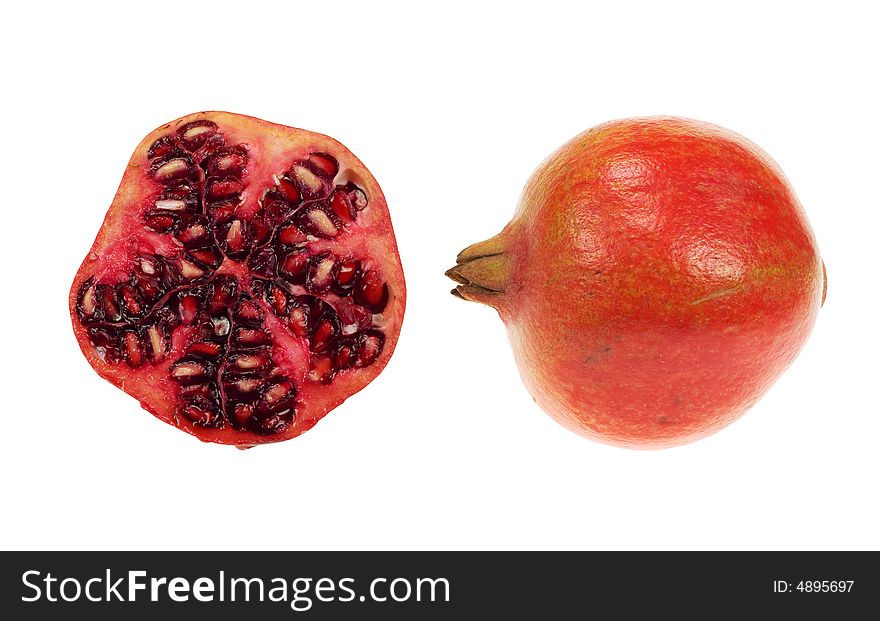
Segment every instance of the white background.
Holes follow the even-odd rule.
[[[878,182],[880,178],[877,17],[869,3],[714,3],[438,3],[250,2],[57,3],[7,3],[2,21],[3,107],[2,365],[3,371],[0,542],[2,548],[271,549],[880,549],[878,358]],[[492,310],[452,298],[443,273],[463,246],[496,233],[509,219],[527,176],[544,157],[575,134],[610,118],[671,113],[715,122],[750,137],[781,163],[807,210],[828,268],[829,294],[812,337],[795,364],[751,412],[723,432],[688,446],[659,452],[635,452],[592,443],[561,428],[536,407],[519,380],[502,324]],[[77,348],[69,323],[67,293],[74,273],[94,238],[133,148],[155,126],[204,108],[228,110],[334,135],[371,168],[387,195],[409,286],[407,315],[397,351],[381,377],[297,440],[243,452],[200,442],[158,421],[92,371]]]

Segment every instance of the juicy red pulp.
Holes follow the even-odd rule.
[[[136,253],[122,274],[107,269],[83,281],[76,298],[76,315],[99,359],[109,364],[138,368],[164,365],[177,393],[177,414],[197,427],[242,430],[264,435],[280,434],[295,421],[301,382],[330,384],[340,375],[375,364],[385,345],[382,313],[389,302],[389,286],[375,260],[331,245],[357,228],[360,215],[371,206],[366,189],[340,175],[338,159],[326,152],[313,152],[274,175],[274,184],[261,189],[255,205],[246,205],[242,194],[250,185],[251,154],[246,144],[229,144],[219,124],[205,119],[190,122],[156,140],[147,152],[144,170],[155,190],[143,206],[142,227],[134,233]],[[287,345],[293,340],[302,343],[309,370],[297,375]]]

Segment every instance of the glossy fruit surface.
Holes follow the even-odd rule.
[[[506,325],[522,378],[538,404],[565,427],[592,439],[633,448],[661,448],[690,442],[715,432],[739,417],[767,391],[802,349],[826,294],[824,270],[807,217],[778,166],[754,144],[723,128],[687,119],[659,117],[621,120],[603,124],[574,138],[545,161],[528,181],[515,216],[498,236],[465,249],[447,274],[459,283],[454,295],[495,307]]]
[[[287,439],[299,435],[381,373],[394,349],[405,308],[405,285],[389,215],[381,188],[363,164],[346,147],[326,136],[231,113],[203,112],[180,118],[150,133],[135,150],[106,218],[70,289],[69,304],[74,333],[83,352],[98,374],[138,399],[154,416],[206,441],[245,446]]]

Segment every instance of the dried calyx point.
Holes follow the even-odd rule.
[[[162,369],[176,386],[176,423],[207,429],[228,429],[268,436],[285,432],[296,420],[300,393],[306,385],[327,385],[344,375],[374,365],[386,344],[382,315],[392,294],[381,264],[363,251],[361,245],[347,246],[372,202],[367,189],[340,174],[339,155],[316,150],[295,158],[272,176],[274,184],[256,188],[251,178],[254,162],[248,142],[231,140],[219,123],[201,118],[168,130],[150,145],[144,157],[145,179],[138,181],[150,188],[132,234],[138,248],[125,269],[97,271],[83,280],[76,295],[74,319],[87,331],[89,343],[102,363],[136,369]]]
[[[479,302],[496,308],[509,286],[509,256],[505,237],[503,233],[485,241],[474,244],[460,252],[456,259],[456,265],[446,271],[445,275],[459,284],[451,292],[453,296],[466,300]]]

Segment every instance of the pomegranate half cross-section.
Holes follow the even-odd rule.
[[[69,301],[74,333],[88,361],[100,375],[140,401],[156,417],[206,441],[245,446],[288,439],[304,432],[340,403],[372,381],[385,366],[395,347],[405,309],[405,283],[385,199],[373,176],[347,148],[327,136],[230,113],[204,111],[174,121],[149,134],[135,150],[100,232],[73,280]]]

